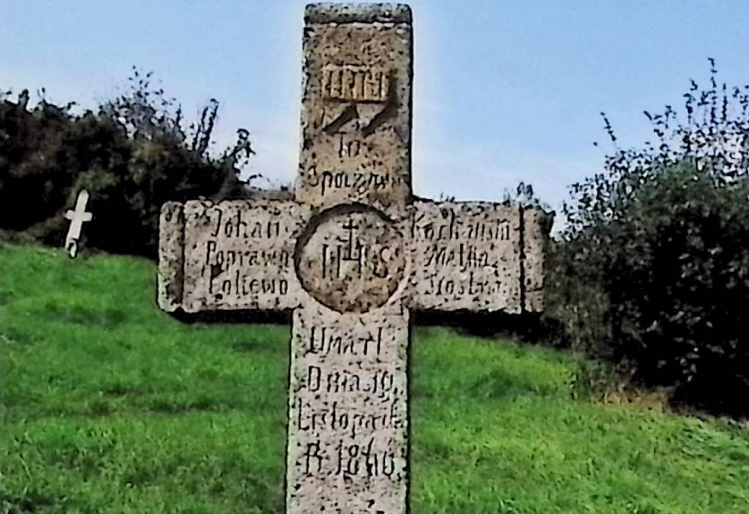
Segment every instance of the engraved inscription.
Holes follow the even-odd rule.
[[[349,158],[358,157],[360,154],[362,145],[360,141],[356,139],[349,139],[343,134],[338,134],[338,153],[339,157],[344,158]]]
[[[339,312],[366,312],[372,308],[384,305],[395,291],[402,280],[406,262],[401,233],[387,218],[373,208],[360,205],[341,205],[326,211],[313,220],[297,244],[295,262],[298,276],[303,287],[320,303]]]
[[[274,217],[261,221],[248,221],[241,208],[230,214],[218,206],[207,210],[204,215],[210,220],[211,230],[205,244],[205,253],[204,266],[209,271],[207,292],[218,300],[232,296],[239,299],[246,296],[265,295],[285,296],[289,291],[288,279],[275,276],[264,278],[261,270],[270,268],[287,269],[292,266],[292,256],[290,251],[274,247],[266,249],[256,247],[257,243],[263,240],[278,241],[289,231],[279,219]],[[232,245],[232,240],[251,241],[256,244]]]
[[[517,207],[475,202],[457,203],[417,202],[411,224],[411,239],[413,243],[414,275],[411,280],[415,290],[413,305],[420,308],[461,309],[501,309],[518,307],[520,258],[519,211]]]
[[[292,307],[298,303],[299,286],[295,279],[293,255],[293,239],[299,234],[305,211],[294,204],[274,201],[253,201],[239,200],[214,203],[206,201],[191,201],[186,204],[185,261],[186,276],[191,277],[190,287],[186,291],[186,307],[191,310],[212,306],[226,308],[265,308]]]
[[[379,355],[382,347],[382,328],[379,328],[375,334],[369,334],[365,337],[353,338],[349,337],[345,338],[339,335],[335,332],[324,327],[319,328],[314,326],[310,330],[310,335],[307,346],[305,346],[305,354],[317,354],[324,357],[330,354],[340,355],[365,356],[372,354]]]
[[[250,238],[255,239],[276,239],[282,236],[281,222],[276,219],[270,219],[262,222],[254,221],[249,222],[243,219],[243,213],[242,209],[237,209],[233,215],[224,213],[224,209],[217,207],[207,209],[204,215],[210,219],[213,226],[211,237],[240,238],[246,239]]]
[[[290,440],[289,457],[293,472],[289,485],[292,491],[303,489],[317,492],[316,500],[325,512],[401,512],[406,490],[400,488],[407,479],[407,384],[405,355],[408,337],[407,313],[391,307],[365,314],[340,314],[339,322],[331,322],[330,311],[320,306],[295,311],[295,341],[292,352],[292,370],[289,426],[295,438]],[[346,497],[345,507],[341,502]]]
[[[511,237],[511,220],[507,217],[488,217],[482,212],[477,215],[468,217],[460,216],[454,207],[435,204],[434,209],[440,213],[436,216],[430,212],[420,212],[414,217],[412,227],[412,238],[420,241],[441,242],[467,240],[479,242],[492,241],[509,241]]]
[[[335,448],[329,449],[321,446],[321,440],[316,440],[306,445],[303,457],[303,474],[304,478],[324,476],[341,476],[348,481],[355,477],[370,479],[383,476],[398,484],[402,479],[402,473],[397,471],[396,454],[392,449],[377,451],[372,448],[376,441],[375,437],[370,437],[364,444],[356,443],[348,443],[344,440],[339,440]]]
[[[318,402],[305,402],[300,397],[297,401],[297,416],[296,423],[298,429],[304,432],[328,431],[333,430],[345,434],[353,439],[362,433],[369,433],[384,430],[399,429],[403,427],[403,421],[396,411],[397,407],[395,398],[390,402],[387,410],[383,413],[373,413],[359,407],[342,408],[338,402],[323,402],[321,407]]]
[[[324,391],[328,393],[358,393],[362,392],[374,394],[380,399],[387,393],[393,390],[393,374],[388,371],[376,371],[370,376],[366,373],[362,374],[347,369],[331,372],[325,372],[318,366],[308,366],[306,385],[311,392]]]
[[[389,96],[390,86],[389,72],[385,69],[369,68],[351,65],[345,65],[341,66],[329,64],[322,68],[322,89],[324,98],[329,99],[350,102],[386,102]]]
[[[386,171],[373,169],[369,170],[343,171],[318,171],[317,166],[311,166],[307,172],[307,178],[306,185],[319,191],[321,198],[334,191],[350,191],[360,195],[369,191],[376,192],[382,192],[396,187],[403,183],[399,176]]]
[[[444,277],[430,277],[422,286],[420,294],[430,296],[457,296],[462,297],[474,295],[479,299],[487,297],[501,292],[503,285],[503,280],[482,279],[478,278],[475,273],[471,272],[467,277],[452,278]]]
[[[304,34],[305,70],[304,92],[302,98],[302,143],[300,147],[300,167],[295,189],[296,199],[301,203],[319,208],[328,208],[338,204],[360,203],[372,206],[394,218],[403,218],[410,195],[411,115],[412,37],[410,23],[331,23],[308,24]],[[366,9],[380,9],[369,5]]]

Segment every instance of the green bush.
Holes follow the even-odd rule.
[[[61,214],[74,204],[76,195],[84,187],[90,194],[89,210],[95,218],[84,226],[83,238],[87,247],[115,253],[124,253],[156,257],[159,208],[165,201],[200,197],[223,198],[241,197],[247,194],[239,175],[242,167],[253,153],[246,129],[239,129],[236,143],[215,157],[209,151],[219,105],[214,99],[203,109],[199,122],[186,127],[181,108],[150,85],[150,74],[143,75],[136,70],[122,96],[101,103],[95,112],[90,110],[80,114],[72,113],[73,104],[61,107],[42,99],[35,107],[28,109],[28,93],[24,90],[16,103],[5,100],[0,107],[0,211],[0,229],[14,233],[24,232],[27,237],[55,246],[63,245],[68,224]]]
[[[27,110],[28,92],[24,91],[16,104],[3,99],[0,105],[0,222],[4,230],[23,230],[56,214],[57,208],[65,202],[65,191],[72,185],[72,174],[66,171],[67,163],[58,159],[69,136],[72,120],[68,107],[60,107],[42,101],[32,110]]]
[[[734,414],[749,414],[749,271],[749,88],[718,87],[713,63],[710,88],[701,91],[696,82],[685,96],[686,122],[679,122],[670,106],[663,115],[651,116],[660,146],[638,150],[619,150],[607,159],[605,172],[573,187],[573,202],[565,207],[568,223],[560,244],[554,247],[550,277],[550,316],[561,322],[571,345],[612,362],[636,382],[670,389],[673,401],[713,411]],[[607,130],[614,144],[617,139],[606,119]]]

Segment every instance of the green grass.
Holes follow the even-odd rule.
[[[283,513],[283,493],[288,327],[182,324],[160,311],[155,304],[155,267],[146,261],[119,257],[68,258],[61,250],[11,246],[0,249],[0,371],[2,403],[0,442],[2,513]],[[412,513],[523,513],[720,514],[749,512],[749,434],[719,423],[679,417],[638,406],[603,405],[571,397],[571,382],[579,363],[565,353],[501,342],[462,338],[442,329],[417,329],[412,344]]]

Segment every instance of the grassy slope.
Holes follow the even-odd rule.
[[[0,445],[2,512],[171,513],[282,513],[288,327],[184,325],[160,312],[155,305],[154,266],[144,261],[117,257],[68,259],[62,252],[38,248],[7,247],[0,250],[0,334],[2,405]],[[569,386],[576,362],[562,353],[518,345],[460,338],[445,330],[418,329],[412,344],[412,513],[554,513],[558,512],[720,514],[749,512],[749,435],[722,426],[633,407],[602,405],[570,399]]]

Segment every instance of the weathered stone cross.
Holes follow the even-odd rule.
[[[406,512],[408,489],[408,353],[411,309],[523,312],[542,309],[542,268],[545,234],[542,211],[492,203],[437,203],[413,198],[411,190],[412,42],[411,10],[407,6],[372,4],[357,6],[308,5],[305,13],[301,159],[294,199],[167,203],[162,208],[160,231],[159,304],[163,310],[191,312],[226,309],[293,310],[288,425],[286,504],[287,513],[348,513],[393,514]]]

